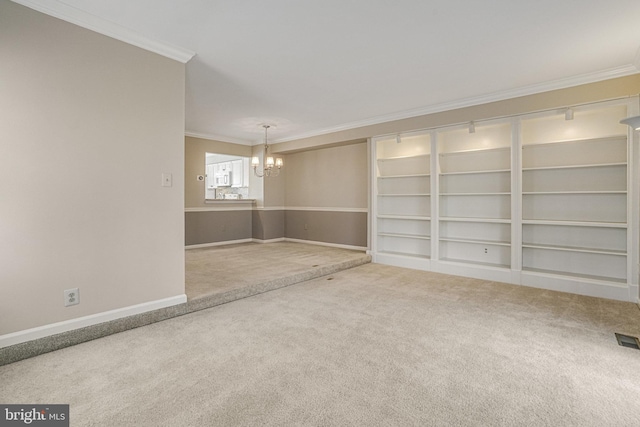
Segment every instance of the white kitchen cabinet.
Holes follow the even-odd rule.
[[[242,158],[237,160],[230,161],[231,177],[231,187],[240,187],[244,186],[244,167]]]
[[[215,176],[216,174],[216,169],[217,169],[215,164],[207,164],[206,167],[206,184],[208,189],[213,189],[217,188]]]

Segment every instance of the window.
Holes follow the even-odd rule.
[[[222,199],[245,199],[249,198],[249,185],[250,157],[245,157],[228,155],[213,153],[206,153],[205,168],[205,199],[209,200]]]

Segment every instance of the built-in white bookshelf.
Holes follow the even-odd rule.
[[[431,186],[430,161],[431,144],[429,134],[416,134],[382,139],[375,142],[376,163],[375,190],[375,211],[376,247],[378,253],[382,254],[429,259],[431,254]]]
[[[509,122],[475,125],[475,132],[471,133],[467,127],[441,130],[437,134],[438,159],[439,173],[438,177],[439,203],[439,260],[446,261],[509,268],[511,256],[511,127]]]
[[[475,131],[470,133],[469,124],[432,129],[399,138],[394,136],[373,138],[374,181],[373,188],[372,254],[374,261],[408,267],[630,301],[638,301],[640,230],[640,184],[638,135],[619,123],[621,119],[637,113],[635,98],[572,107],[573,117],[561,109],[475,123]]]
[[[574,111],[573,120],[567,120],[559,112],[522,120],[522,267],[524,271],[611,282],[627,283],[628,277],[627,231],[628,221],[628,155],[627,126],[619,124],[620,119],[627,116],[626,105],[616,105],[604,107],[583,107]]]

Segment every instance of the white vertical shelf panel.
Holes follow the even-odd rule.
[[[620,256],[588,252],[572,251],[552,250],[540,248],[529,248],[525,247],[523,250],[523,268],[528,269],[534,272],[543,272],[557,274],[560,272],[567,275],[571,275],[580,278],[588,278],[598,280],[626,283],[626,260],[624,256]]]
[[[627,152],[626,147],[627,141],[626,134],[611,137],[580,139],[538,143],[532,142],[523,146],[524,151],[523,160],[523,169],[537,168],[562,167],[589,165],[600,165],[626,163]]]
[[[432,153],[430,170],[434,172],[431,175],[431,194],[434,195],[431,199],[431,211],[432,215],[431,222],[431,258],[436,260],[440,258],[439,253],[439,238],[440,234],[439,225],[440,221],[439,208],[440,204],[438,194],[439,194],[440,178],[440,168],[438,158],[438,134],[436,130],[433,130],[429,132],[431,144],[430,151]]]
[[[511,263],[510,234],[511,202],[511,125],[509,120],[502,120],[475,126],[475,132],[470,134],[466,126],[438,131],[438,135],[439,187],[439,222],[439,260],[443,261],[490,267],[509,268]]]
[[[508,222],[501,223],[493,222],[476,222],[461,220],[453,221],[441,220],[439,229],[440,233],[440,239],[452,239],[461,240],[466,239],[480,241],[490,243],[501,243],[508,244],[511,240],[511,228]]]
[[[476,172],[465,174],[441,174],[440,179],[440,190],[441,194],[487,193],[510,193],[511,189],[510,184],[510,170],[491,173],[483,172]]]
[[[456,241],[440,240],[440,254],[441,260],[497,267],[508,268],[510,260],[510,245],[493,245],[486,242]]]
[[[421,174],[422,175],[406,176],[382,177],[378,178],[378,195],[388,195],[408,193],[417,194],[430,194],[430,179],[429,175]]]
[[[459,195],[441,195],[440,218],[458,218],[509,219],[511,211],[510,194],[504,194]]]
[[[604,193],[584,194],[565,193],[557,194],[546,193],[540,194],[524,194],[523,199],[523,219],[530,220],[594,222],[626,223],[626,210],[627,192],[619,194]]]
[[[618,122],[626,115],[626,104],[575,107],[573,120],[568,121],[558,112],[522,120],[522,240],[522,257],[523,269],[530,273],[550,274],[578,281],[585,280],[627,284],[628,280],[628,206],[629,202],[627,161],[628,157],[627,129]]]
[[[622,253],[626,254],[627,248],[627,232],[626,227],[614,228],[615,227],[595,226],[587,227],[583,226],[555,224],[554,225],[537,223],[538,224],[523,224],[522,240],[526,245],[557,247],[593,250],[594,251],[609,251]]]
[[[386,235],[383,234],[379,236],[382,252],[407,256],[423,257],[428,258],[430,254],[430,239],[423,239],[409,238],[400,236]]]
[[[427,195],[397,195],[393,196],[389,195],[378,196],[378,215],[385,215],[412,216],[421,216],[426,218],[430,217],[430,197]]]
[[[381,234],[389,234],[404,235],[429,238],[430,234],[430,221],[426,219],[396,218],[386,218],[381,215],[378,219],[378,232]]]
[[[511,174],[511,216],[512,220],[511,225],[511,261],[512,277],[515,283],[519,283],[521,278],[520,275],[522,268],[522,245],[523,239],[521,231],[522,229],[522,198],[523,182],[520,172],[522,169],[522,141],[521,120],[518,118],[511,118],[511,137],[512,141],[511,160],[511,169],[515,172]]]
[[[627,187],[627,167],[626,162],[613,165],[596,165],[570,168],[538,169],[523,170],[523,174],[522,179],[524,192],[550,192],[557,191],[559,181],[563,182],[562,187],[564,191],[626,191]]]
[[[506,148],[488,149],[484,150],[476,149],[470,149],[466,151],[454,152],[445,152],[440,154],[440,161],[441,175],[448,173],[457,173],[484,172],[498,170],[509,170],[510,166],[510,150],[507,146]]]
[[[627,238],[628,257],[627,260],[627,274],[629,286],[629,300],[640,304],[639,272],[640,254],[640,226],[640,174],[639,170],[640,162],[640,153],[639,146],[640,132],[632,130],[629,126],[627,130],[628,144],[628,158],[627,177],[628,197],[627,216],[629,220]],[[640,114],[640,106],[638,96],[631,98],[627,106],[627,112],[628,116],[636,116]]]
[[[396,260],[401,266],[414,266],[418,259],[429,259],[431,251],[431,223],[430,219],[431,209],[431,182],[430,175],[431,161],[430,157],[431,149],[430,136],[424,133],[373,139],[375,166],[374,178],[375,224],[376,243],[374,247],[374,259],[382,257],[387,260]],[[412,261],[405,261],[410,257]]]
[[[379,176],[403,176],[429,174],[429,155],[417,155],[415,156],[409,156],[384,159],[378,159],[378,164]]]

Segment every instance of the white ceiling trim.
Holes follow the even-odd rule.
[[[313,137],[336,132],[410,118],[489,103],[571,87],[640,73],[640,49],[634,63],[624,66],[592,73],[585,74],[543,83],[531,85],[515,89],[488,94],[434,105],[353,122],[309,132],[286,138],[271,141],[271,143],[278,143]]]
[[[251,141],[233,138],[217,135],[200,133],[185,131],[185,136],[217,141],[242,145],[246,145],[250,146],[255,145],[261,144]]]
[[[185,49],[167,44],[144,36],[136,32],[104,19],[80,10],[56,0],[11,0],[14,2],[35,10],[107,36],[186,64],[196,53]]]

